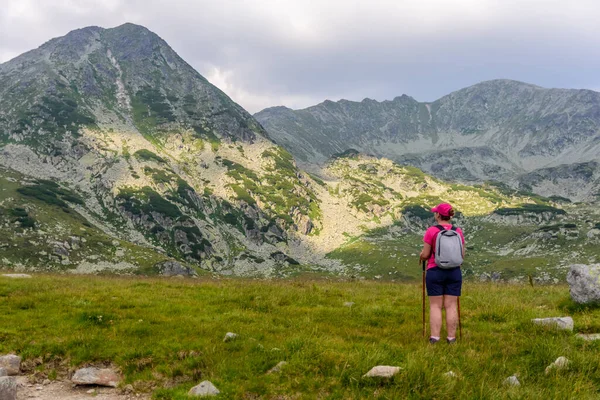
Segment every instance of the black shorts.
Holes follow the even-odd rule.
[[[460,296],[461,294],[462,280],[462,275],[461,268],[459,267],[451,269],[442,269],[438,267],[433,267],[435,268],[428,269],[426,273],[426,287],[428,296],[440,296],[445,295]]]

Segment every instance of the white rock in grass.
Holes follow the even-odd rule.
[[[18,375],[20,371],[21,357],[12,354],[8,355],[0,356],[0,367],[6,369],[7,375],[11,376],[14,375]]]
[[[221,392],[209,381],[203,381],[198,385],[190,389],[188,393],[189,396],[198,397],[203,397],[216,396]]]
[[[345,307],[351,307],[356,303],[352,302],[344,302],[343,305]]]
[[[286,361],[282,361],[268,371],[267,374],[279,373],[284,366],[288,364]]]
[[[393,376],[400,372],[401,367],[393,366],[375,366],[362,377],[381,377],[388,378]]]
[[[574,301],[581,304],[594,303],[600,302],[600,264],[585,265],[583,264],[575,264],[570,266],[567,276],[567,281],[570,287],[570,295]]]
[[[233,340],[237,338],[239,336],[236,334],[231,332],[227,332],[223,340],[224,342],[228,342]]]
[[[2,274],[2,276],[9,278],[13,278],[17,279],[22,278],[32,278],[32,276],[27,274]]]
[[[83,368],[76,371],[71,380],[75,385],[95,385],[111,387],[117,387],[121,379],[117,373],[111,369],[103,369],[92,367]]]
[[[554,318],[541,318],[531,319],[534,324],[549,326],[552,326],[558,329],[567,330],[572,331],[574,326],[573,319],[570,317],[558,317]]]
[[[504,380],[503,384],[505,385],[514,386],[519,386],[521,385],[517,377],[518,376],[512,375]]]
[[[457,376],[457,374],[452,371],[449,371],[443,375],[446,377],[451,378],[456,378]]]
[[[562,357],[559,357],[551,364],[545,369],[545,373],[547,374],[551,372],[552,370],[556,369],[558,370],[566,368],[570,362],[566,357],[560,356]]]
[[[0,377],[0,400],[16,400],[17,392],[17,383],[15,378],[7,376],[3,376],[5,377]]]
[[[584,340],[589,341],[600,340],[600,334],[596,333],[597,334],[577,334],[576,337]]]

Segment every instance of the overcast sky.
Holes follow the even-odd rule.
[[[384,101],[406,93],[420,101],[432,101],[452,91],[485,80],[500,78],[514,79],[549,87],[600,89],[600,1],[593,0],[243,0],[0,0],[0,64],[53,38],[64,35],[71,30],[91,25],[113,27],[128,22],[144,25],[167,41],[180,55],[202,74],[250,112],[277,105],[302,108],[330,99],[361,100],[366,97]]]

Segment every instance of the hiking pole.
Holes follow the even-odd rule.
[[[422,321],[423,337],[427,336],[426,335],[426,328],[425,313],[426,315],[425,308],[425,270],[426,262],[422,260]]]
[[[457,305],[458,317],[459,333],[459,337],[462,341],[462,327],[460,313],[460,295],[457,299]]]

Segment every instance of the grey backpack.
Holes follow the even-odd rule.
[[[461,266],[463,262],[463,244],[462,239],[455,226],[453,226],[449,230],[440,225],[435,225],[440,231],[437,235],[435,249],[435,262],[438,267],[442,269],[452,269]]]

